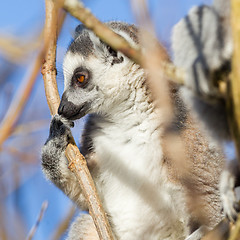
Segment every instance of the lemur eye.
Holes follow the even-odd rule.
[[[81,69],[76,69],[73,75],[73,81],[80,85],[80,87],[82,87],[86,86],[86,85],[88,82],[89,76],[89,72],[87,70],[83,70],[80,68]]]
[[[78,74],[76,77],[77,81],[81,83],[83,83],[85,79],[85,76],[81,74]]]
[[[114,50],[109,46],[107,46],[107,49],[111,56],[116,57],[117,57],[117,52]]]

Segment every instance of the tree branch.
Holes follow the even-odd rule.
[[[234,46],[234,50],[232,60],[232,66],[231,79],[228,90],[228,95],[227,108],[232,136],[233,136],[236,148],[236,150],[239,162],[240,164],[240,70],[239,66],[240,58],[240,6],[240,0],[232,0],[231,8],[231,17],[232,33]]]
[[[10,106],[5,116],[0,125],[0,148],[3,143],[10,135],[24,108],[28,100],[31,93],[42,63],[42,52],[40,52],[40,53],[36,59],[32,68],[31,71],[30,78],[28,75],[27,77],[18,91],[16,95],[12,101]]]
[[[48,206],[48,202],[46,201],[44,201],[41,207],[41,209],[39,215],[35,224],[31,229],[27,238],[27,240],[32,240],[40,223]]]
[[[93,219],[99,235],[100,239],[104,239],[108,240],[113,239],[112,233],[108,221],[104,212],[101,204],[93,181],[89,172],[85,158],[81,154],[76,144],[68,144],[65,154],[70,164],[69,165],[70,170],[73,171],[80,184],[84,195],[88,204],[89,210],[91,215]],[[46,33],[45,38],[50,40],[48,49],[46,55],[45,64],[44,62],[42,72],[44,80],[46,95],[51,114],[53,115],[57,113],[58,105],[59,107],[60,100],[57,88],[56,79],[56,69],[55,65],[56,49],[56,29],[57,23],[56,19],[57,13],[57,8],[54,0],[46,0]]]

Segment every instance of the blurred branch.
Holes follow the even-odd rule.
[[[13,130],[29,98],[38,75],[40,69],[42,65],[42,61],[45,55],[46,49],[48,45],[48,41],[47,40],[38,55],[36,59],[30,72],[30,77],[28,73],[27,76],[21,87],[18,91],[9,108],[3,120],[0,125],[0,148],[5,140],[9,137]],[[60,15],[60,19],[62,18],[64,19],[64,15]],[[64,20],[59,20],[62,25],[63,21]],[[61,25],[60,26],[59,24],[59,29],[61,29]]]
[[[30,232],[27,238],[25,239],[27,240],[31,240],[34,236],[39,225],[41,221],[48,206],[48,202],[46,201],[44,201],[42,205],[41,210],[35,225],[34,225],[30,231]]]
[[[201,239],[204,240],[227,240],[229,235],[230,228],[230,224],[228,220],[226,219],[224,219],[219,223],[210,231]]]
[[[49,119],[41,119],[43,120],[39,120],[26,123],[18,125],[14,130],[13,129],[12,135],[27,134],[32,133],[38,131],[40,131],[42,129],[47,129],[49,125]]]
[[[32,153],[29,153],[23,152],[17,149],[16,147],[12,146],[6,146],[5,148],[5,145],[2,149],[6,151],[10,154],[14,155],[18,158],[15,159],[19,159],[22,162],[26,164],[26,163],[28,164],[32,163],[30,164],[36,164],[38,159],[37,156]],[[2,162],[1,160],[0,162]]]
[[[238,217],[237,222],[233,225],[234,224],[230,223],[228,219],[224,219],[219,223],[201,239],[204,240],[239,240],[240,238],[240,218]]]
[[[67,212],[67,215],[66,216],[60,224],[58,225],[57,229],[54,234],[52,238],[50,239],[55,240],[59,240],[65,231],[68,229],[69,225],[70,222],[74,215],[76,211],[76,209],[73,205]]]
[[[100,239],[113,239],[109,223],[104,212],[101,204],[93,181],[89,172],[85,158],[81,154],[77,146],[72,144],[69,144],[66,150],[66,156],[70,164],[69,165],[70,170],[73,171],[81,186],[84,195],[88,204],[90,213],[93,218],[96,227],[99,235]],[[56,5],[56,1],[50,0],[46,0],[46,8],[45,41],[49,40],[49,44],[45,58],[45,62],[43,65],[42,72],[44,80],[45,90],[48,104],[52,115],[56,114],[60,102],[60,98],[58,93],[56,81],[56,69],[55,65],[56,51],[56,42],[57,38],[56,34],[57,18],[56,19],[58,9]]]
[[[119,50],[134,61],[139,64],[141,64],[142,55],[141,52],[140,48],[135,47],[130,45],[125,39],[121,37],[110,29],[103,23],[98,20],[93,14],[91,14],[90,10],[84,7],[83,3],[77,0],[65,0],[64,3],[64,9],[84,24],[87,28],[91,30],[102,40],[116,50]]]
[[[37,78],[42,61],[42,56],[43,55],[39,54],[31,70],[30,78],[28,75],[26,78],[23,82],[22,86],[21,86],[16,95],[12,101],[10,106],[3,120],[0,125],[0,148],[4,141],[8,138],[12,131],[22,112],[33,89],[33,86]]]
[[[166,50],[161,43],[157,40],[152,22],[150,18],[148,8],[145,0],[131,0],[132,8],[138,24],[140,25],[140,29],[139,33],[140,39],[140,44],[144,50],[144,57],[141,61],[143,67],[147,70],[148,74],[148,83],[150,87],[157,105],[163,112],[164,120],[167,125],[171,120],[173,112],[169,91],[169,86],[168,81],[164,68],[164,64],[169,63],[169,58],[168,54]]]
[[[232,58],[232,67],[231,78],[228,94],[228,101],[227,108],[232,136],[233,136],[236,148],[239,164],[240,162],[240,70],[239,66],[240,58],[240,24],[239,26],[240,18],[240,0],[232,0],[231,3],[231,17],[232,33],[234,46],[234,50]]]
[[[30,41],[28,41],[24,40],[20,41],[19,39],[12,37],[4,36],[0,36],[0,49],[3,54],[8,60],[9,61],[14,63],[18,63],[26,57],[29,53],[38,49],[41,45],[43,34],[41,33],[37,39],[34,39]]]
[[[4,210],[1,203],[0,205],[0,239],[3,240],[8,240],[8,236],[6,228],[6,223],[5,225],[6,221],[5,215],[3,211]]]
[[[234,225],[231,230],[230,237],[229,236],[228,240],[239,240],[240,238],[240,216],[239,214],[237,221]]]
[[[109,45],[115,50],[121,51],[124,54],[138,64],[141,65],[145,62],[146,56],[143,56],[141,49],[131,45],[122,37],[114,32],[110,29],[103,23],[98,20],[90,11],[90,10],[85,8],[82,2],[80,2],[77,0],[64,0],[64,9],[70,13],[73,16],[82,22],[85,26],[91,30],[102,40]],[[166,60],[162,65],[164,70],[165,75],[171,80],[179,84],[184,84],[184,72],[180,69],[176,68],[173,64]]]

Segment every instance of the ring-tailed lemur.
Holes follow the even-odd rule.
[[[197,123],[185,106],[178,93],[177,88],[169,87],[169,91],[175,111],[175,116],[169,127],[164,124],[164,113],[156,107],[147,83],[147,75],[141,67],[119,52],[115,51],[104,43],[91,31],[80,25],[76,30],[75,38],[69,47],[65,57],[63,66],[65,82],[65,88],[58,111],[59,115],[54,116],[51,123],[49,137],[42,151],[42,168],[47,177],[67,195],[82,209],[87,208],[78,183],[74,175],[68,168],[68,164],[64,153],[67,145],[71,138],[70,126],[72,121],[89,114],[82,140],[81,151],[84,154],[112,228],[115,238],[123,240],[152,239],[174,240],[178,239],[199,240],[206,229],[210,229],[222,219],[221,204],[218,187],[220,174],[223,168],[223,155],[214,144],[209,144],[207,137],[200,131]],[[166,135],[171,131],[178,134],[183,143],[185,159],[183,164],[187,167],[187,177],[176,167],[172,158],[173,154],[168,155],[164,145]],[[91,215],[82,215],[72,225],[67,239],[98,239]],[[135,26],[117,22],[109,22],[108,26],[134,45],[138,45],[138,31]],[[190,205],[193,201],[195,208]]]
[[[185,101],[194,112],[200,120],[202,129],[211,137],[211,140],[223,148],[224,141],[230,141],[230,135],[225,104],[225,100],[217,97],[217,81],[223,76],[227,77],[231,69],[231,58],[233,50],[233,43],[231,33],[231,22],[230,15],[231,11],[230,0],[214,0],[212,6],[203,5],[198,7],[193,7],[187,16],[179,21],[173,29],[172,38],[173,60],[176,66],[180,67],[185,70],[186,74],[185,83],[185,87],[181,88],[182,95]],[[232,220],[237,217],[237,212],[238,206],[235,195],[233,191],[235,182],[234,177],[240,178],[237,161],[232,161],[222,175],[220,185],[224,211],[228,217]],[[238,181],[235,185],[239,185]]]

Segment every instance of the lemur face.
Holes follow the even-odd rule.
[[[113,107],[127,99],[131,93],[130,88],[133,73],[139,70],[139,66],[126,57],[121,53],[115,51],[100,40],[94,33],[80,25],[76,30],[76,37],[69,47],[65,57],[63,65],[64,79],[65,86],[64,91],[58,111],[58,113],[68,119],[73,120],[78,119],[89,113],[107,114]],[[137,30],[134,26],[116,22],[112,22],[107,24],[116,32],[121,35],[132,44],[137,44]]]

